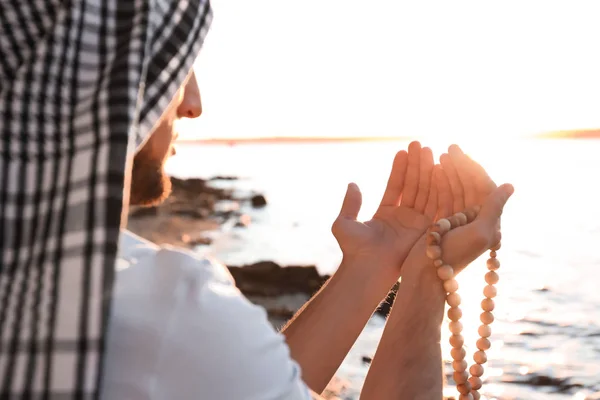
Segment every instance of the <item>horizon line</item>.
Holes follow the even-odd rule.
[[[182,143],[215,144],[232,144],[271,143],[306,143],[349,142],[400,141],[419,140],[414,136],[380,136],[372,137],[360,136],[338,137],[302,136],[268,136],[266,137],[237,137],[215,138],[181,138],[176,141]],[[600,139],[600,129],[593,129],[560,130],[527,135],[524,135],[518,138],[549,139]]]

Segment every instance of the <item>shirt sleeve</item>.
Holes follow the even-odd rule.
[[[249,302],[235,286],[225,267],[205,260],[202,266],[196,265],[200,260],[194,258],[192,265],[182,266],[177,293],[177,303],[167,323],[167,328],[158,358],[156,375],[160,377],[155,388],[156,398],[165,399],[264,400],[305,400],[311,398],[309,391],[302,380],[299,366],[290,356],[289,349],[282,335],[269,324],[265,310]]]

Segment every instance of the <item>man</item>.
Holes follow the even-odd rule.
[[[381,205],[371,222],[356,222],[361,200],[359,189],[351,183],[333,229],[344,255],[340,268],[320,291],[279,334],[271,328],[262,309],[251,304],[240,294],[224,266],[176,248],[155,246],[123,230],[120,239],[116,228],[126,223],[127,204],[153,204],[168,195],[169,184],[161,167],[172,151],[173,123],[177,118],[200,116],[201,104],[192,65],[211,17],[207,1],[47,3],[26,6],[4,5],[1,18],[18,32],[2,43],[3,64],[0,109],[3,114],[1,218],[3,228],[2,245],[0,392],[5,397],[140,399],[315,399],[332,377],[375,308],[402,274],[398,305],[393,310],[364,391],[364,399],[441,397],[442,375],[438,344],[444,296],[424,254],[423,233],[434,218],[483,203],[478,220],[447,235],[445,255],[452,264],[466,264],[495,243],[498,219],[511,188],[498,187],[456,147],[434,168],[431,151],[415,143],[396,157]],[[42,20],[35,30],[21,23],[25,14]],[[41,44],[28,40],[44,34]],[[30,46],[18,52],[20,40]],[[46,103],[49,93],[55,95],[52,105]]]
[[[438,211],[439,205],[456,207],[456,211],[481,203],[492,188],[488,177],[455,146],[443,160],[448,174],[437,174],[439,185],[431,183],[434,167],[431,151],[415,142],[404,152],[398,153],[385,195],[375,219],[364,224],[356,222],[360,204],[360,193],[355,185],[350,185],[341,213],[333,228],[344,254],[344,262],[324,288],[283,330],[284,338],[272,330],[262,309],[252,305],[240,295],[224,267],[183,250],[156,246],[126,231],[122,232],[119,265],[108,344],[104,394],[106,398],[183,398],[201,393],[202,398],[227,399],[263,398],[283,399],[308,398],[308,388],[320,393],[332,377],[373,311],[399,276],[400,265]],[[374,361],[374,370],[382,364],[380,359],[394,354],[367,383],[366,390],[377,390],[387,381],[414,385],[421,381],[419,392],[433,388],[441,394],[439,333],[445,298],[438,278],[425,257],[424,247],[417,244],[408,269],[399,294],[400,312],[391,314],[390,322],[399,324],[387,337],[394,352],[380,352]],[[168,196],[170,182],[163,169],[164,162],[172,152],[173,122],[176,118],[201,116],[202,106],[194,72],[134,158],[131,185],[131,205],[155,205]],[[469,236],[482,240],[457,253],[464,257],[475,256],[493,244],[491,238],[481,234]],[[388,368],[404,358],[424,367],[403,373],[407,379],[399,380]],[[396,391],[412,399],[410,386],[369,396],[376,399]],[[469,185],[477,177],[483,178],[483,188]],[[423,375],[426,380],[416,377],[432,367],[436,374]],[[421,322],[425,328],[417,337],[413,331]],[[489,221],[492,228],[497,217],[495,208]],[[412,345],[403,346],[402,333]],[[473,175],[463,177],[465,184],[461,183],[458,173]],[[442,200],[438,201],[438,188],[442,189]],[[451,214],[455,209],[446,209],[442,213]],[[460,196],[469,201],[460,205]],[[461,192],[453,196],[452,187]],[[425,306],[432,312],[423,313]]]

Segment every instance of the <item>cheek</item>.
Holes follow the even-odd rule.
[[[163,121],[155,131],[150,139],[152,142],[151,148],[156,158],[162,158],[169,150],[171,146],[172,142],[174,138],[173,131],[173,126],[172,122],[167,121]]]

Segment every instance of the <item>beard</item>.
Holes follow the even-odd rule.
[[[131,180],[130,205],[143,206],[155,206],[160,204],[170,195],[172,188],[171,180],[166,174],[164,170],[164,164],[165,160],[157,160],[150,157],[144,152],[140,151],[134,158]]]

